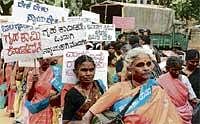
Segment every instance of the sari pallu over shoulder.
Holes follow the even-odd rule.
[[[125,124],[183,124],[180,117],[177,112],[174,105],[173,104],[170,100],[168,96],[165,91],[158,86],[153,86],[152,89],[152,95],[148,102],[142,106],[141,106],[134,111],[131,112],[125,115],[125,116],[123,119]]]
[[[35,85],[34,95],[31,101],[27,102],[26,103],[25,105],[28,105],[30,107],[32,105],[39,105],[35,103],[40,103],[42,100],[42,102],[47,100],[48,101],[46,98],[48,98],[50,96],[50,92],[52,88],[50,82],[53,78],[53,73],[51,68],[48,68],[47,70],[40,75],[39,74],[39,79],[37,83]],[[48,103],[49,102],[44,102],[48,104],[40,111],[36,113],[31,113],[30,109],[29,111],[29,124],[50,124],[52,123],[52,119],[53,113],[52,109]],[[32,77],[29,78],[28,76],[28,81],[27,83],[31,82]],[[28,108],[27,106],[25,107]],[[29,75],[31,76],[31,74]],[[33,108],[35,108],[34,106]]]
[[[60,75],[57,73],[62,72],[59,70],[62,70],[62,66],[57,66],[53,65],[55,66],[50,67],[41,75],[40,76],[38,81],[35,87],[35,91],[33,99],[29,102],[30,101],[26,101],[26,104],[25,104],[28,109],[32,108],[31,112],[30,110],[28,110],[32,113],[30,117],[29,122],[31,124],[48,124],[52,123],[53,112],[51,107],[49,104],[50,100],[49,98],[51,94],[50,93],[50,92],[52,89],[53,88],[59,93],[63,87],[61,80],[61,73]],[[41,110],[35,110],[39,108]],[[41,106],[42,104],[42,108]],[[39,106],[41,107],[38,107]]]
[[[186,86],[185,86],[183,82],[182,82],[178,79],[173,79],[169,73],[167,73],[163,75],[158,79],[159,84],[162,86],[169,96],[172,102],[176,107],[176,109],[181,117],[184,124],[191,124],[192,116],[192,111],[193,109],[188,100],[189,100],[188,90]]]
[[[37,113],[41,111],[47,107],[48,107],[49,103],[50,103],[50,99],[49,95],[44,95],[48,97],[41,99],[39,99],[41,100],[35,103],[31,103],[31,102],[27,100],[25,101],[25,105],[29,111],[33,114]],[[61,73],[62,67],[58,65],[59,66],[52,66],[51,69],[53,71],[53,75],[54,79],[53,77],[52,80],[50,82],[52,86],[53,87],[58,91],[56,92],[61,92],[61,90],[63,87],[63,85],[61,81]],[[37,93],[45,94],[47,93],[45,93],[47,89],[45,89],[45,86],[39,86],[36,91],[37,91],[39,92]],[[41,91],[38,91],[39,89]]]
[[[152,79],[151,79],[147,81],[149,82],[147,83],[142,85],[139,92],[139,97],[134,100],[132,104],[131,104],[129,108],[126,112],[126,114],[130,113],[130,112],[134,111],[141,106],[142,106],[147,103],[150,99],[152,95],[152,87],[155,85],[157,85],[156,81]],[[131,101],[132,97],[133,96],[129,96],[129,97],[122,99],[116,102],[112,107],[112,111],[119,113],[120,113],[127,104]]]
[[[130,83],[126,82],[123,82],[116,84],[112,87],[90,108],[90,112],[94,114],[96,114],[100,113],[110,107],[111,103],[113,105],[111,109],[115,111],[119,111],[127,104],[123,104],[126,103],[131,99],[130,96],[132,96],[136,95],[139,91],[141,92],[140,96],[136,100],[129,109],[123,118],[124,123],[127,124],[182,124],[180,117],[177,112],[172,102],[170,101],[168,96],[162,88],[156,85],[156,81],[152,79],[147,81],[149,82],[145,84],[134,89],[131,88]],[[148,94],[143,94],[146,92]]]

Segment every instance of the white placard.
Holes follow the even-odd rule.
[[[62,81],[64,83],[73,83],[77,82],[76,76],[75,75],[73,71],[74,67],[74,62],[79,56],[83,55],[87,55],[93,58],[95,62],[96,66],[95,75],[94,79],[96,80],[101,79],[105,84],[107,87],[107,76],[108,58],[108,52],[103,50],[84,50],[72,49],[68,49],[70,50],[66,50],[63,57],[63,64]]]
[[[75,16],[71,16],[73,17],[68,17],[67,16],[66,21],[71,22],[83,22],[85,25],[84,25],[86,29],[86,23],[87,24],[92,24],[92,22],[91,18],[85,17]]]
[[[63,21],[64,17],[67,17],[69,12],[69,9],[66,9],[59,7],[52,6],[44,4],[40,4],[35,2],[23,0],[14,0],[14,3],[12,13],[11,21],[16,22],[25,23],[33,25],[50,24],[58,23],[59,21]]]
[[[89,11],[83,10],[82,11],[82,17],[89,18],[90,18],[91,21],[95,23],[100,23],[100,15]]]
[[[87,41],[116,41],[115,32],[115,26],[111,24],[87,24],[86,28],[87,30],[86,35]]]
[[[39,67],[40,67],[40,66],[39,62],[35,59],[36,60],[32,60],[18,61],[19,68],[20,67],[36,67],[34,66]],[[36,61],[36,65],[35,66],[34,61]]]
[[[10,22],[6,22],[8,23],[4,23],[0,25],[1,27],[0,28],[0,32],[3,33],[13,31],[24,31],[29,29],[30,30],[34,28],[33,26],[25,24],[18,23],[12,22],[13,23]]]
[[[3,52],[4,50],[3,55],[5,62],[10,62],[22,60],[30,60],[41,57],[41,47],[40,32],[35,30],[29,30],[27,31],[11,31],[5,32],[2,34]]]
[[[79,46],[86,45],[85,30],[83,27],[83,23],[81,22],[63,22],[65,23],[61,23],[49,25],[44,25],[40,27],[41,37],[42,43],[43,57],[45,58],[58,56],[62,56],[64,51],[64,50],[72,48]]]

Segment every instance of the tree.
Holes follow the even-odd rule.
[[[174,9],[176,13],[176,17],[179,18],[183,19],[181,20],[186,20],[186,22],[189,20],[193,19],[192,18],[199,21],[200,23],[200,7],[199,7],[200,5],[199,0],[173,0],[170,6],[170,7]]]
[[[200,22],[200,4],[199,0],[193,0],[191,1],[192,7],[192,11],[191,15],[192,17]]]

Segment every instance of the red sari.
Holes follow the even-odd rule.
[[[192,114],[192,110],[193,110],[191,105],[190,104],[188,100],[189,100],[188,96],[188,90],[186,86],[178,79],[174,79],[170,74],[171,73],[168,73],[161,75],[159,79],[158,80],[159,83],[165,90],[170,97],[172,102],[173,102],[176,107],[178,112],[182,119],[184,124],[191,124]]]
[[[8,88],[7,92],[8,102],[7,108],[7,112],[12,113],[10,112],[14,112],[14,108],[13,108],[15,97],[16,89],[14,89],[11,87],[15,85],[15,75],[16,71],[13,70],[13,65],[11,64],[7,64],[5,71],[6,71],[6,83]]]
[[[50,92],[52,88],[50,81],[51,81],[53,77],[53,73],[50,67],[48,69],[39,76],[39,79],[37,83],[36,82],[34,89],[35,87],[33,99],[32,98],[31,102],[34,103],[38,102],[50,96]],[[29,122],[29,124],[50,124],[52,123],[52,119],[53,115],[52,107],[49,105],[48,107],[41,111],[37,113],[33,114],[30,113]],[[29,82],[31,78],[30,78],[32,74],[29,74],[30,77],[28,78]]]

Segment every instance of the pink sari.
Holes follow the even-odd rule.
[[[50,81],[51,81],[53,77],[53,73],[50,67],[45,71],[45,72],[40,75],[39,80],[35,85],[35,89],[34,96],[31,102],[34,103],[38,102],[50,96],[50,92],[52,88],[51,83],[50,85]],[[30,112],[29,124],[51,124],[52,122],[53,112],[51,106],[49,105],[48,107],[38,113],[34,114],[31,114]]]
[[[178,79],[175,79],[168,73],[161,75],[159,79],[158,80],[159,83],[165,90],[170,97],[172,102],[173,102],[176,107],[178,112],[182,119],[184,124],[191,124],[192,114],[192,107],[188,101],[188,90],[186,86]]]

